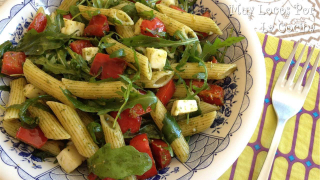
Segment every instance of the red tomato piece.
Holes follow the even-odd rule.
[[[147,29],[158,32],[166,32],[166,29],[164,24],[161,20],[156,17],[154,19],[150,20],[143,20],[140,26],[141,30],[141,34],[152,37],[159,37],[159,35],[155,34],[157,35],[152,34],[151,32],[147,31]]]
[[[211,12],[207,11],[206,12],[202,14],[202,16],[210,18],[210,13]]]
[[[186,11],[182,9],[177,6],[173,5],[170,5],[169,7],[176,10],[183,12],[187,12]]]
[[[109,26],[108,21],[106,16],[104,15],[98,14],[100,15],[93,16],[89,23],[89,25],[85,28],[84,33],[87,36],[96,36],[100,37],[104,36],[104,31],[109,31]]]
[[[213,56],[212,55],[212,59],[211,62],[214,63],[218,63],[217,59]]]
[[[99,179],[98,176],[92,173],[91,172],[88,176],[88,179],[91,180],[98,180]],[[101,179],[104,180],[116,180],[112,178],[103,178],[105,179]]]
[[[88,47],[93,47],[93,46],[89,40],[79,40],[75,41],[71,43],[70,44],[71,49],[78,54],[82,55],[82,49]]]
[[[150,106],[148,107],[147,107],[146,111],[144,110],[141,104],[137,104],[132,108],[130,110],[130,116],[135,118],[136,117],[143,115],[152,111],[152,110]]]
[[[44,134],[39,127],[37,127],[33,129],[26,129],[22,127],[20,127],[16,135],[17,138],[26,143],[33,146],[34,147],[39,149],[40,148],[47,142],[47,139]]]
[[[172,97],[175,91],[175,85],[173,80],[171,79],[166,85],[158,89],[160,90],[156,93],[156,95],[163,104],[166,105]]]
[[[170,164],[171,160],[171,156],[169,150],[168,150],[164,148],[168,147],[167,143],[162,140],[156,139],[155,139],[151,141],[151,147],[152,153],[156,163],[157,168],[161,170],[162,169],[166,167]]]
[[[159,1],[157,1],[156,4],[160,4],[161,2],[161,0]]]
[[[63,15],[63,18],[71,20],[73,17],[70,13],[66,15]]]
[[[147,153],[150,157],[152,161],[152,165],[151,169],[146,172],[142,175],[141,176],[137,176],[138,179],[146,179],[151,177],[157,174],[157,170],[155,164],[151,151],[149,144],[149,143],[148,139],[147,134],[142,134],[135,136],[132,140],[131,138],[130,145],[132,146],[140,152],[142,152]]]
[[[2,62],[2,66],[1,73],[8,75],[17,74],[23,74],[23,63],[25,62],[26,56],[24,52],[10,52],[12,51],[4,53],[4,54]]]
[[[117,119],[117,123],[118,122],[122,132],[123,133],[127,132],[129,129],[131,133],[135,133],[139,131],[141,124],[141,120],[143,119],[139,116],[135,117],[132,117],[130,113],[130,109],[126,109],[121,113],[119,118]],[[110,112],[110,115],[114,118],[116,118],[118,112],[113,111],[115,112]]]
[[[46,27],[47,21],[46,15],[42,13],[38,13],[31,23],[28,28],[28,31],[32,29],[35,29],[38,33],[43,32]]]
[[[102,72],[100,78],[101,79],[114,78],[118,78],[120,77],[119,74],[122,75],[127,65],[126,61],[123,60],[119,58],[110,58],[110,56],[106,54],[98,53],[97,53],[91,66],[90,73],[93,75],[97,75],[98,71],[99,73],[100,68],[102,68]]]
[[[223,102],[224,96],[224,92],[223,88],[217,85],[215,85],[211,84],[210,86],[209,84],[209,89],[201,91],[198,95],[203,101],[208,103],[213,104],[220,106],[221,106],[225,103]],[[200,81],[193,81],[192,84],[197,87],[202,87],[204,83]]]

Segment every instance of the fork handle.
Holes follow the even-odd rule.
[[[274,159],[279,143],[281,139],[281,137],[285,124],[286,123],[280,122],[278,120],[278,122],[274,136],[270,147],[265,161],[261,170],[259,176],[257,180],[268,180],[269,178],[270,172]]]

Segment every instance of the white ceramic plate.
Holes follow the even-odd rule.
[[[177,159],[173,159],[170,166],[160,171],[158,175],[149,179],[216,179],[225,172],[241,153],[247,144],[254,131],[260,117],[264,99],[266,78],[264,60],[259,40],[252,27],[246,19],[238,15],[230,15],[229,6],[233,2],[229,0],[222,1],[208,0],[199,0],[196,5],[194,10],[197,14],[201,14],[207,10],[210,10],[211,16],[225,33],[219,38],[224,39],[229,35],[227,29],[234,28],[234,36],[244,36],[246,39],[229,48],[226,57],[225,62],[230,63],[237,63],[238,69],[232,76],[227,78],[223,81],[219,82],[225,90],[225,104],[211,128],[204,132],[196,135],[192,137],[189,143],[190,147],[190,158],[186,163],[182,164]],[[33,148],[10,137],[6,134],[0,121],[0,179],[8,180],[15,179],[57,179],[61,180],[66,179],[86,179],[88,172],[85,167],[81,167],[70,174],[66,174],[58,165],[53,163],[54,159],[49,159],[46,163],[31,155]],[[60,4],[62,0],[8,0],[0,9],[0,44],[6,40],[10,40],[14,43],[18,42],[32,20],[33,15],[40,6],[44,7],[47,13],[51,12],[57,8]],[[5,105],[8,99],[8,92],[0,92],[0,104]],[[8,85],[11,79],[3,78],[0,83]],[[0,114],[3,118],[3,113],[1,110]]]

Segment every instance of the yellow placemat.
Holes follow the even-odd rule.
[[[305,179],[314,180],[320,180],[320,101],[320,91],[319,76],[320,72],[319,63],[313,83],[303,107],[298,114],[291,118],[286,125],[276,155],[273,167],[270,176],[272,180],[279,180],[292,179],[301,180]],[[251,179],[256,180],[261,169],[271,143],[276,126],[277,120],[272,104],[272,90],[285,62],[293,48],[294,42],[280,39],[260,33],[258,33],[265,59],[267,83],[265,88],[267,89],[265,99],[263,111],[257,127],[247,146],[235,163],[218,179],[225,180],[229,179],[242,180]],[[312,57],[308,70],[310,71],[319,52],[319,49],[316,49]],[[300,71],[306,60],[307,56],[311,52],[311,47],[307,50],[309,51],[305,52],[298,71]],[[303,46],[301,43],[291,65],[290,69],[294,66],[295,61],[302,51]]]

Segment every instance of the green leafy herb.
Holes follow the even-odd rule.
[[[114,43],[109,43],[107,42],[107,38],[111,38],[109,37],[113,34],[109,35],[111,34],[108,35],[103,37],[100,41],[98,45],[98,46],[100,49],[104,49],[112,46],[116,44]]]
[[[154,15],[153,10],[149,10],[151,11],[144,11],[137,14],[144,19],[146,19],[151,20],[155,18],[155,13]]]
[[[82,56],[74,52],[68,47],[66,49],[71,56],[72,57],[71,61],[70,66],[74,68],[72,69],[76,69],[80,70],[80,69],[91,77],[90,70],[90,68],[88,66],[87,61],[84,60]]]
[[[138,133],[133,133],[135,134],[130,133],[130,130],[129,130],[123,134],[124,138],[132,138],[138,134],[142,134],[146,133],[148,137],[148,138],[153,139],[162,139],[162,136],[155,124],[148,124],[140,128],[140,129]]]
[[[164,136],[167,142],[170,144],[176,139],[180,137],[182,135],[181,130],[174,117],[172,116],[168,113],[167,114],[166,112],[165,117],[163,120],[163,124],[162,133]]]
[[[42,65],[45,71],[54,73],[55,74],[70,74],[75,75],[78,73],[74,70],[70,69],[66,69],[66,67],[64,65],[50,62],[49,60],[44,57],[39,57],[34,61],[33,61],[35,64]]]
[[[33,105],[38,103],[38,100],[44,99],[47,100],[55,100],[52,96],[46,95],[42,95],[35,98],[27,99],[24,103],[20,104],[16,104],[8,107],[8,108],[12,108],[19,109],[19,116],[21,123],[24,128],[32,129],[36,127],[37,126],[39,122],[38,118],[33,118],[29,116],[28,117],[27,110],[30,107],[28,106],[33,106]]]
[[[45,51],[55,49],[57,49],[64,45],[70,39],[72,35],[67,35],[50,31],[46,31],[39,33],[36,30],[32,29],[31,30],[27,32],[24,36],[19,42],[15,49],[17,51],[21,51],[25,52],[26,55],[42,55]]]
[[[92,0],[93,4],[93,7],[99,8],[103,8],[103,3],[99,0]]]
[[[54,157],[56,156],[48,152],[43,151],[38,149],[34,149],[33,153],[32,151],[32,156],[40,158],[42,161],[45,161],[46,158],[49,158]]]
[[[151,37],[143,35],[139,35],[129,38],[124,38],[119,41],[125,45],[131,47],[152,47],[157,48],[174,46],[178,46],[190,44],[193,44],[199,40],[196,38],[190,38],[186,40],[181,40],[175,41],[163,39],[164,38]]]
[[[98,10],[92,11],[86,10],[88,11],[86,11],[90,18],[92,18],[92,17],[100,14],[101,13],[99,9]]]
[[[111,149],[111,145],[108,143],[101,148],[91,157],[87,160],[88,164],[89,171],[93,173],[98,176],[102,179],[107,177],[117,179],[122,179],[128,176],[133,175],[141,175],[148,171],[152,166],[152,161],[147,153],[142,153],[137,150],[131,146],[124,146],[120,148],[115,149]]]
[[[0,86],[0,90],[3,91],[10,91],[10,86]]]
[[[10,51],[12,49],[12,45],[11,41],[6,41],[0,45],[0,58],[2,58],[5,52]]]
[[[184,71],[180,69],[187,63],[187,62],[190,55],[190,52],[189,52],[191,48],[191,46],[189,45],[187,45],[183,54],[182,53],[182,57],[179,63],[176,67],[176,70],[181,71],[179,72]]]
[[[52,18],[49,17],[51,16],[46,15],[47,19],[47,25],[45,31],[48,31],[60,33],[62,27],[64,27],[63,15],[59,14],[55,15],[50,15],[54,17]]]
[[[124,50],[125,49],[120,49],[116,51],[114,51],[114,52],[110,54],[110,58],[115,58],[122,57],[126,56],[126,54]]]
[[[108,21],[113,24],[116,25],[122,25],[122,22],[121,21],[117,19],[112,17],[108,17]]]
[[[79,6],[71,5],[69,9],[72,16],[73,17],[75,17],[74,20],[85,24],[88,24],[89,21],[82,16],[78,7]]]
[[[154,30],[149,30],[151,29],[146,28],[146,32],[147,31],[154,35],[159,37],[164,38],[168,35],[167,34],[166,32],[159,32],[158,29]]]
[[[91,136],[93,140],[96,144],[100,144],[97,140],[95,132],[96,133],[102,132],[102,128],[100,124],[95,122],[90,122],[87,126],[87,130],[88,128],[89,133]]]
[[[134,4],[129,4],[125,6],[120,9],[125,12],[125,13],[129,15],[134,22],[135,24],[139,19],[140,18]]]
[[[70,13],[71,12],[60,9],[58,9],[56,10],[57,14],[66,15]]]

